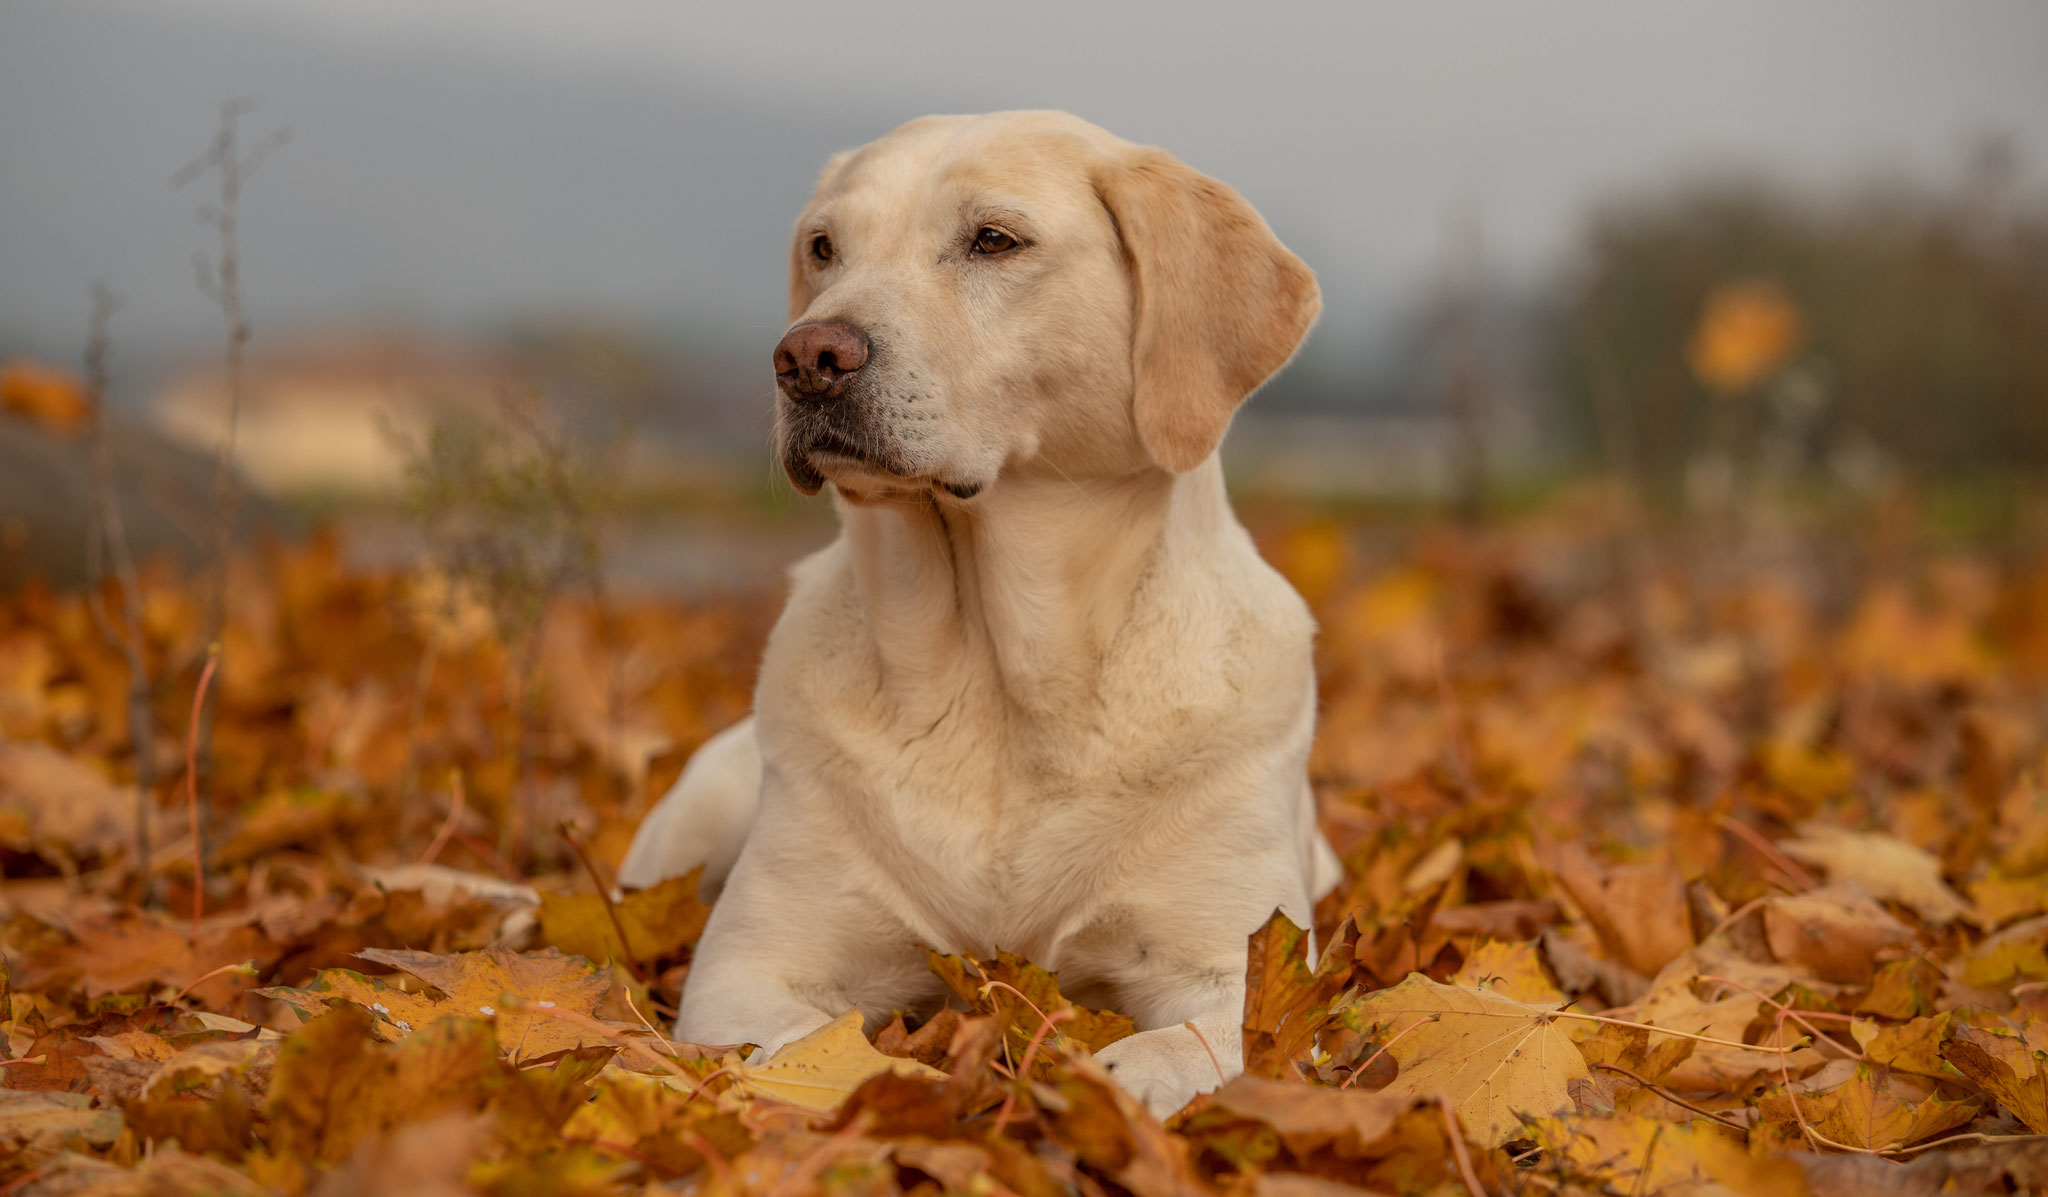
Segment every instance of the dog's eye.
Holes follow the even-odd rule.
[[[834,247],[828,235],[820,234],[813,238],[810,244],[810,252],[815,259],[821,262],[827,262],[832,260],[834,256]]]
[[[1019,243],[1012,235],[1001,229],[994,226],[984,226],[977,231],[974,242],[974,252],[993,255],[1003,253],[1016,247]]]

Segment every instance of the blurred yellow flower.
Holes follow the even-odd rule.
[[[1720,284],[1710,293],[1687,347],[1688,362],[1696,378],[1709,389],[1728,396],[1748,389],[1773,373],[1800,344],[1804,333],[1802,312],[1777,283],[1767,280],[1745,280]]]

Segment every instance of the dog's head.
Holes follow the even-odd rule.
[[[885,502],[932,494],[951,502],[969,501],[1006,474],[1042,470],[1071,478],[1194,469],[1218,447],[1238,404],[1290,359],[1321,308],[1315,277],[1238,194],[1159,150],[1131,145],[1063,112],[1024,112],[920,119],[829,163],[794,232],[790,271],[791,326],[773,353],[779,387],[776,447],[796,487],[813,494],[829,479],[853,502]]]

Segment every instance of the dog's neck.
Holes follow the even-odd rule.
[[[1219,464],[1213,459],[1183,476],[1150,469],[1107,479],[1009,476],[970,502],[857,506],[841,500],[838,505],[886,692],[906,712],[947,703],[961,654],[986,654],[1010,699],[1026,710],[1074,711],[1094,697],[1111,642],[1130,618],[1155,558],[1189,542],[1242,531],[1230,509]]]

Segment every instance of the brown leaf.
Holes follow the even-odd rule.
[[[1334,942],[1326,946],[1312,970],[1308,965],[1309,933],[1276,911],[1248,941],[1249,958],[1243,1024],[1245,1071],[1254,1076],[1291,1077],[1294,1062],[1314,1048],[1315,1036],[1330,1024],[1332,1006],[1351,981],[1351,956],[1347,925],[1339,929]]]
[[[1857,889],[1833,885],[1801,894],[1777,896],[1765,901],[1762,915],[1768,947],[1775,959],[1804,967],[1824,981],[1857,984],[1871,982],[1877,968],[1879,954],[1912,944],[1914,932]]]
[[[1654,975],[1693,944],[1683,876],[1668,865],[1632,864],[1601,866],[1578,844],[1567,844],[1558,852],[1557,879],[1588,917],[1611,956],[1641,975]]]
[[[1014,1057],[1021,1060],[1033,1038],[1074,1041],[1094,1052],[1133,1033],[1132,1020],[1118,1012],[1094,1010],[1074,1004],[1060,993],[1057,976],[1013,953],[999,950],[995,962],[969,961],[961,957],[927,953],[930,967],[956,999],[976,1011],[993,1014],[1004,1020]],[[1057,1023],[1051,1032],[1044,1035],[1042,1014],[1048,1017],[1060,1010],[1071,1010],[1072,1016]]]
[[[2048,1055],[2031,1047],[2021,1035],[1984,1027],[1956,1025],[1951,1036],[1940,1042],[1940,1056],[1979,1086],[2036,1133],[2048,1133]]]
[[[1796,1125],[1778,1132],[1788,1141],[1799,1138],[1798,1118],[1826,1138],[1855,1148],[1882,1149],[1911,1145],[1968,1123],[1980,1109],[1978,1100],[1951,1101],[1933,1093],[1930,1083],[1880,1066],[1858,1065],[1848,1081],[1817,1091],[1795,1087],[1797,1097],[1781,1088],[1759,1097],[1756,1108],[1765,1120]]]
[[[118,787],[81,761],[42,744],[0,740],[0,843],[18,851],[48,854],[64,859],[91,859],[134,850],[136,796],[132,789]],[[161,838],[161,821],[151,805],[149,822],[153,841]]]

